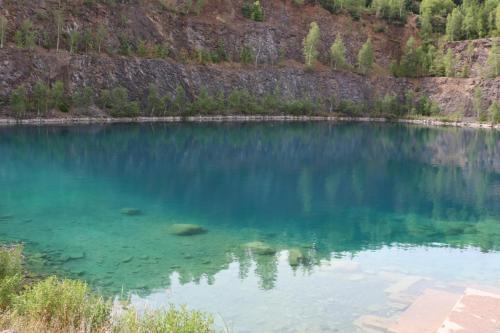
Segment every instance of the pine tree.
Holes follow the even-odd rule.
[[[452,13],[448,15],[447,20],[446,29],[446,33],[448,40],[453,41],[461,40],[462,32],[463,16],[460,10],[461,9],[456,8],[454,9],[453,9]]]
[[[310,29],[307,35],[303,41],[305,63],[306,67],[311,68],[318,55],[317,47],[320,37],[320,30],[318,25],[315,21],[310,24]]]
[[[105,26],[101,24],[97,27],[97,28],[95,36],[95,40],[97,47],[99,53],[101,53],[101,48],[104,42],[107,37],[107,31]]]
[[[489,52],[486,65],[486,76],[492,78],[499,77],[500,75],[500,47],[498,42],[493,41],[492,46]]]
[[[427,10],[421,14],[421,25],[420,34],[423,40],[427,42],[431,40],[433,31],[432,22],[432,16],[430,12],[430,10]]]
[[[452,50],[448,49],[443,61],[444,63],[445,71],[445,75],[448,77],[454,77],[456,73],[456,69],[455,58]]]
[[[331,64],[335,70],[336,69],[345,68],[346,66],[346,61],[345,54],[346,50],[341,35],[340,37],[340,33],[336,38],[334,43],[331,45],[330,50]]]
[[[372,69],[373,65],[374,58],[372,42],[369,38],[363,45],[360,50],[358,54],[358,64],[360,71],[364,74],[366,74]]]

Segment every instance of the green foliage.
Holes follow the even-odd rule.
[[[372,42],[369,38],[363,45],[360,50],[358,54],[358,64],[360,71],[364,74],[368,74],[371,70],[373,66],[374,58]]]
[[[25,87],[24,86],[20,86],[18,87],[12,91],[10,98],[10,106],[11,108],[17,116],[22,116],[26,111],[28,107],[28,100],[27,91]]]
[[[5,43],[5,39],[7,31],[7,19],[5,16],[1,15],[0,16],[0,48],[3,48]]]
[[[58,80],[54,84],[52,88],[50,93],[51,97],[51,106],[56,108],[63,112],[67,112],[69,107],[68,102],[65,96],[64,86],[63,82]]]
[[[133,46],[127,35],[122,33],[118,37],[119,45],[118,49],[118,53],[125,56],[129,56],[131,55],[133,50]]]
[[[376,11],[377,16],[388,20],[393,22],[397,22],[404,23],[406,20],[406,5],[405,0],[373,0],[372,6]]]
[[[443,59],[443,62],[445,70],[445,75],[448,77],[455,77],[456,73],[456,61],[455,56],[451,48],[449,48],[446,53]]]
[[[447,19],[446,30],[446,35],[448,39],[448,40],[453,41],[460,40],[462,37],[462,29],[463,17],[460,10],[458,8],[454,8],[456,9],[453,9],[452,13],[448,15]]]
[[[490,106],[488,109],[488,114],[489,114],[491,118],[491,122],[494,124],[499,124],[500,122],[500,103],[496,101],[494,101]]]
[[[29,20],[24,20],[19,29],[15,34],[15,41],[18,47],[30,49],[30,50],[34,49],[36,42],[37,33],[34,28],[33,23]]]
[[[403,55],[399,64],[393,65],[391,69],[393,74],[396,76],[413,77],[417,77],[424,76],[428,74],[429,66],[428,56],[424,50],[423,46],[417,46],[414,38],[410,37],[407,42]]]
[[[500,43],[497,41],[492,41],[492,46],[489,52],[489,53],[486,64],[486,76],[492,78],[499,77],[500,75]]]
[[[359,19],[361,11],[364,9],[369,2],[365,2],[365,0],[319,0],[320,5],[324,8],[332,13],[338,14],[343,12],[348,13],[355,19]]]
[[[499,7],[500,3],[496,0],[479,1],[477,0],[466,0],[458,7],[454,8],[447,18],[446,33],[448,40],[454,41],[459,40],[480,38],[490,36],[494,36],[498,34],[498,21],[496,20],[497,12],[500,13]]]
[[[174,113],[180,114],[185,111],[187,110],[188,102],[188,101],[185,90],[180,84],[176,88],[174,100],[173,98],[172,103],[172,109]]]
[[[185,307],[178,308],[172,307],[165,311],[161,311],[147,312],[140,316],[135,309],[130,309],[122,315],[115,326],[112,331],[118,333],[195,333],[208,333],[213,332],[213,318],[210,316],[198,311],[190,311]]]
[[[240,62],[244,64],[249,64],[253,62],[253,58],[254,58],[251,48],[245,45],[245,46],[242,47],[240,54]]]
[[[331,65],[332,65],[334,69],[339,69],[346,68],[347,66],[346,58],[345,56],[346,50],[341,36],[338,34],[336,38],[334,43],[331,45],[330,50]]]
[[[320,37],[320,30],[318,24],[315,22],[311,22],[309,31],[303,42],[303,51],[305,62],[306,67],[311,68],[313,65],[318,55],[317,47]]]
[[[85,88],[78,89],[73,95],[73,104],[77,110],[85,110],[92,106],[94,102],[94,94],[93,90],[89,87],[83,87]]]
[[[159,95],[158,88],[153,84],[151,84],[148,88],[148,93],[146,103],[146,109],[147,113],[151,116],[163,115],[164,109],[165,111],[165,106],[160,96]]]
[[[131,102],[129,101],[128,92],[126,88],[119,86],[110,90],[102,90],[100,95],[99,104],[102,108],[109,109],[110,113],[113,117],[135,117],[139,116],[140,112],[140,108],[138,103],[133,101]]]
[[[33,90],[33,103],[36,110],[39,115],[40,113],[41,112],[47,112],[49,108],[50,96],[50,90],[48,86],[44,83],[40,81],[39,81],[34,85]]]
[[[242,11],[243,16],[247,18],[258,22],[262,22],[264,19],[264,11],[262,6],[259,0],[256,1],[252,3],[250,2],[246,2],[243,4]]]
[[[22,294],[16,299],[14,308],[19,315],[28,317],[32,320],[45,323],[49,327],[57,327],[76,328],[85,327],[89,330],[100,328],[109,321],[111,310],[111,304],[100,297],[91,294],[87,285],[83,282],[65,279],[60,280],[53,276],[31,286]]]
[[[12,302],[16,293],[20,290],[23,274],[23,267],[22,246],[6,247],[1,246],[0,249],[0,311],[6,309]]]
[[[474,90],[473,99],[473,110],[476,115],[477,119],[482,122],[487,120],[487,115],[486,111],[488,111],[483,107],[482,98],[482,91],[480,87],[476,87]]]
[[[107,30],[105,26],[101,24],[99,24],[95,33],[95,41],[97,48],[98,52],[101,53],[101,49],[106,40],[108,34]]]

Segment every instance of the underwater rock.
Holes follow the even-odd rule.
[[[66,262],[74,260],[84,259],[85,257],[85,253],[83,252],[77,252],[73,253],[70,253],[65,255],[61,257],[61,261],[64,262]]]
[[[173,224],[170,229],[171,233],[178,236],[189,236],[203,234],[207,232],[207,230],[200,226],[195,224]]]
[[[128,263],[132,261],[133,259],[133,257],[131,256],[127,256],[129,257],[126,257],[120,262],[124,263]]]
[[[120,210],[123,215],[131,216],[135,216],[143,214],[141,213],[143,212],[139,209],[135,208],[124,208]]]
[[[300,249],[296,248],[293,248],[288,251],[288,261],[290,265],[294,267],[299,265],[305,258],[305,257]]]
[[[256,241],[252,242],[246,243],[244,247],[254,253],[260,255],[274,255],[276,252],[276,250],[270,246],[262,242],[258,241]]]

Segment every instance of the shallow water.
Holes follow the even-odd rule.
[[[454,289],[466,286],[500,286],[500,132],[383,124],[284,123],[180,123],[0,128],[0,242],[25,242],[30,269],[41,275],[55,274],[84,279],[108,295],[130,295],[135,304],[154,308],[176,303],[216,313],[218,326],[224,321],[235,332],[340,332],[357,330],[354,321],[365,314],[389,316],[403,310],[393,299],[409,280],[415,293],[426,287]],[[200,224],[209,231],[205,234],[181,237],[172,234],[170,228],[175,223]],[[248,250],[244,244],[260,240],[278,251],[273,255],[258,255]],[[288,250],[302,255],[298,266],[289,265]],[[131,216],[122,213],[123,208],[139,209],[143,214]]]

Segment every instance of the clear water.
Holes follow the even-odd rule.
[[[362,315],[392,316],[404,309],[394,301],[395,289],[409,281],[417,281],[406,294],[428,287],[453,289],[469,286],[500,286],[500,132],[444,128],[425,128],[385,124],[281,123],[179,123],[0,128],[0,242],[24,242],[30,269],[41,275],[56,274],[85,280],[108,295],[128,294],[136,305],[154,308],[176,303],[215,313],[218,325],[227,325],[235,332],[339,332],[359,330],[354,322]],[[206,234],[182,237],[171,234],[170,225],[177,223],[200,224],[208,230]],[[245,248],[246,243],[259,240],[278,250],[276,255],[258,255]],[[304,258],[297,267],[289,265],[289,249],[299,250]],[[124,207],[141,209],[142,215],[129,216],[120,212]]]

